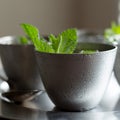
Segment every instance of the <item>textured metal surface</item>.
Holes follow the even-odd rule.
[[[54,109],[55,106],[53,105],[48,96],[46,93],[47,92],[44,92],[35,98],[33,99],[35,100],[24,102],[24,103],[20,105],[11,103],[1,99],[1,95],[0,98],[0,120],[2,120],[2,118],[5,118],[13,120],[15,119],[16,120],[119,120],[120,118],[120,87],[115,78],[113,73],[113,75],[111,78],[110,82],[102,99],[99,105],[95,108],[89,111],[85,112],[68,112],[57,110]],[[0,86],[1,88],[1,83]]]
[[[116,58],[115,65],[114,69],[115,75],[116,76],[119,83],[120,85],[120,42],[117,44],[118,48],[117,54]]]
[[[17,38],[8,36],[9,37],[6,37],[0,38],[0,55],[4,70],[8,78],[8,82],[10,86],[11,89],[16,89],[21,90],[28,89],[26,90],[35,89],[43,89],[43,87],[40,76],[38,70],[38,69],[34,52],[34,48],[33,45],[21,45],[17,43],[15,43],[15,39],[17,42]]]
[[[57,111],[52,109],[55,107],[53,106],[50,100],[46,94],[47,93],[42,93],[44,94],[40,94],[40,96],[38,96],[32,101],[28,101],[22,104],[23,105],[18,105],[4,101],[5,100],[0,99],[0,118],[6,118],[14,120],[14,119],[17,120],[119,120],[120,116],[120,96],[118,95],[114,96],[114,101],[110,101],[110,99],[105,102],[105,105],[101,106],[102,102],[101,100],[101,104],[94,109],[91,110],[86,112],[68,112],[57,110]],[[107,96],[104,96],[103,99],[104,102],[104,97],[108,97]],[[114,92],[114,89],[111,91]],[[114,107],[113,105],[114,103]]]
[[[97,106],[99,103],[105,91],[109,81],[110,76],[112,72],[116,54],[116,49],[117,48],[111,45],[86,43],[80,43],[79,48],[84,49],[96,49],[102,51],[97,53],[89,55],[77,54],[52,54],[36,52],[37,59],[39,66],[41,77],[45,86],[47,92],[49,96],[53,102],[58,108],[66,110],[75,111],[82,111],[91,109]]]

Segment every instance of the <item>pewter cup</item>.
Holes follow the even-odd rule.
[[[0,54],[1,60],[3,67],[4,70],[6,75],[7,75],[8,79],[7,81],[9,85],[11,90],[31,90],[40,89],[44,89],[40,76],[38,71],[38,67],[36,61],[35,55],[34,53],[34,49],[33,45],[21,45],[18,40],[20,38],[17,36],[5,36],[0,38]]]
[[[77,53],[71,54],[58,54],[48,53],[36,52],[37,61],[38,63],[42,81],[49,96],[57,108],[64,110],[71,111],[84,111],[89,110],[97,106],[101,100],[104,93],[108,85],[109,81],[109,79],[111,76],[113,68],[116,55],[117,47],[116,47],[112,45],[97,43],[79,43],[78,47],[77,47],[76,51],[85,50],[96,50],[100,51],[93,54],[81,54]]]

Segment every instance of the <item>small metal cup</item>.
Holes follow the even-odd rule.
[[[5,72],[8,78],[7,82],[8,82],[9,85],[11,90],[31,90],[40,89],[44,89],[40,76],[38,71],[38,67],[37,65],[35,56],[34,51],[34,46],[32,44],[27,45],[23,45],[19,44],[19,40],[18,42],[19,37],[17,36],[5,36],[0,38],[0,55],[2,64]]]
[[[37,60],[38,63],[42,81],[43,81],[45,88],[49,96],[55,105],[60,109],[70,111],[82,111],[89,110],[97,106],[101,100],[104,93],[108,85],[109,81],[109,79],[111,76],[113,68],[116,55],[117,48],[115,46],[111,45],[95,43],[79,43],[77,51],[80,50],[96,50],[100,51],[93,54],[81,54],[77,53],[73,54],[58,54],[48,53],[36,52]]]

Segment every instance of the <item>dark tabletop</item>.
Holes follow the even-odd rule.
[[[100,104],[95,108],[89,111],[83,112],[72,112],[62,111],[58,110],[50,100],[46,93],[47,92],[44,92],[34,98],[33,100],[27,101],[21,104],[17,104],[10,102],[5,99],[1,97],[0,98],[0,120],[8,120],[6,119],[17,120],[119,120],[120,118],[120,87],[114,75],[111,78],[111,79],[110,83]],[[97,97],[96,95],[95,97]],[[2,85],[2,82],[1,83]]]

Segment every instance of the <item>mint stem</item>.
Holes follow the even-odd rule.
[[[60,48],[62,44],[62,40],[63,42],[62,36],[60,36],[60,40],[57,51],[56,52],[56,53],[60,53]]]

